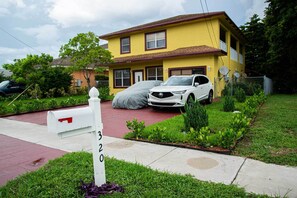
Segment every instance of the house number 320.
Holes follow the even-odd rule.
[[[104,161],[103,147],[102,142],[103,141],[101,141],[103,136],[102,135],[101,131],[98,131],[98,136],[99,138],[98,139],[100,144],[99,145],[99,161],[102,162]]]

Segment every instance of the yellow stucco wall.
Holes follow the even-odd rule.
[[[196,23],[192,22],[177,26],[161,27],[157,29],[152,29],[148,31],[130,35],[122,35],[124,36],[108,39],[109,46],[109,50],[113,55],[115,57],[122,57],[142,54],[149,53],[156,53],[160,52],[171,51],[179,48],[186,47],[204,45],[213,46],[218,49],[219,45],[219,40],[214,38],[218,37],[219,32],[218,25],[218,19],[214,19],[207,22],[210,31],[210,36],[207,28],[204,20],[200,22]],[[167,45],[165,49],[149,50],[145,51],[145,33],[160,31],[166,30]],[[120,54],[120,37],[131,36],[130,37],[131,52],[126,54]],[[211,34],[212,39],[209,39]]]
[[[111,93],[115,94],[124,89],[114,88],[113,69],[117,69],[130,68],[131,84],[133,83],[133,70],[144,70],[144,79],[146,79],[146,73],[145,68],[149,66],[163,66],[163,76],[165,81],[168,77],[168,72],[170,68],[190,67],[199,66],[206,66],[206,73],[212,82],[216,86],[214,96],[220,96],[225,84],[224,79],[221,79],[218,71],[221,66],[227,66],[230,70],[229,78],[233,76],[234,71],[244,72],[244,65],[230,59],[231,34],[237,39],[238,53],[239,51],[239,44],[244,42],[239,38],[238,34],[229,23],[223,17],[215,17],[210,20],[198,20],[176,25],[171,25],[163,27],[159,27],[148,31],[139,32],[128,35],[123,35],[119,37],[111,38],[108,41],[109,45],[109,49],[115,58],[144,54],[171,51],[180,48],[185,47],[205,45],[216,48],[220,48],[220,27],[223,27],[226,31],[227,41],[226,39],[227,49],[227,56],[217,56],[213,55],[192,57],[167,59],[154,62],[118,65],[110,66],[109,81]],[[150,50],[146,51],[145,48],[145,33],[161,31],[166,29],[166,37],[167,43],[165,49]],[[125,37],[130,35],[130,53],[126,54],[120,54],[120,38]]]

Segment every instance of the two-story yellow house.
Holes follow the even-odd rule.
[[[218,70],[223,66],[229,69],[228,78],[233,77],[234,72],[243,73],[245,69],[244,58],[244,37],[240,30],[225,12],[213,12],[209,13],[182,15],[129,28],[100,36],[100,38],[108,41],[108,48],[114,57],[114,63],[109,66],[109,82],[111,93],[115,94],[136,82],[144,80],[165,80],[172,75],[185,75],[201,73],[207,75],[211,80],[214,86],[214,96],[220,96],[225,84],[223,77]]]

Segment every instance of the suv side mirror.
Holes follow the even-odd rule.
[[[198,81],[197,83],[196,81],[194,84],[195,87],[198,87],[199,85]]]

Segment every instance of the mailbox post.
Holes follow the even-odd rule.
[[[98,98],[99,94],[99,91],[95,88],[94,87],[90,90],[89,94],[90,98],[88,101],[89,101],[89,107],[92,109],[95,122],[94,125],[94,130],[92,133],[92,138],[93,158],[94,173],[95,183],[98,187],[99,186],[106,183],[105,168],[104,158],[103,145],[103,136],[102,132],[103,126],[101,114],[101,110],[100,99]]]
[[[106,183],[105,168],[104,158],[103,143],[103,132],[102,134],[103,127],[101,113],[100,99],[98,98],[99,92],[94,86],[89,93],[90,99],[88,100],[89,104],[89,107],[79,108],[75,109],[54,111],[48,111],[47,117],[47,121],[48,131],[51,132],[57,133],[61,138],[74,136],[86,133],[92,133],[92,142],[93,158],[95,185],[99,186]]]

